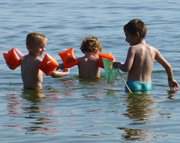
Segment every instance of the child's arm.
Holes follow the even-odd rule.
[[[69,69],[64,68],[64,64],[59,64],[59,66],[56,71],[53,71],[51,75],[52,77],[56,78],[65,76],[69,74]],[[59,72],[59,70],[60,70],[60,71]]]
[[[131,46],[128,51],[127,57],[125,63],[123,64],[119,62],[114,62],[113,65],[114,68],[120,68],[122,71],[127,72],[131,69],[134,59],[135,55],[135,52]]]
[[[161,55],[160,51],[156,50],[155,59],[165,68],[168,78],[168,82],[170,89],[175,91],[176,90],[180,87],[179,86],[176,80],[174,79],[172,67],[168,61]]]
[[[64,71],[57,71],[57,70],[52,72],[51,76],[55,78],[60,77],[61,77],[65,76],[69,74],[69,70],[67,69],[62,70]]]
[[[69,71],[63,72],[65,71],[52,71],[54,72],[50,75],[55,78],[60,77],[61,77],[65,76],[69,74]]]

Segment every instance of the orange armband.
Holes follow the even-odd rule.
[[[78,64],[78,61],[75,55],[74,50],[73,48],[68,48],[68,49],[61,52],[59,52],[59,56],[60,56],[63,62],[64,66],[64,68],[70,68]]]
[[[4,56],[5,61],[9,68],[13,70],[17,68],[21,63],[22,61],[23,55],[20,50],[19,50],[16,48],[12,48],[12,49],[7,52],[8,53],[3,53],[3,58]]]
[[[109,59],[107,60],[114,61],[115,60],[115,56],[114,58],[113,54],[109,53],[100,53],[99,56],[98,66],[102,68],[104,68],[103,63],[103,59]]]
[[[59,65],[57,61],[51,56],[48,54],[46,54],[43,59],[41,63],[39,64],[39,68],[47,75],[51,75],[51,73],[57,69]]]

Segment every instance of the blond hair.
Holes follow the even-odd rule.
[[[43,33],[37,32],[32,32],[28,34],[26,38],[26,44],[27,48],[29,48],[35,45],[39,45],[43,42],[41,41],[47,40],[47,38]]]

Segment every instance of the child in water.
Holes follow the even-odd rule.
[[[93,36],[89,36],[91,37],[87,37],[82,41],[80,49],[81,49],[82,53],[84,53],[84,56],[79,58],[78,59],[78,63],[79,77],[82,79],[95,80],[100,78],[100,69],[98,65],[99,59],[99,53],[101,52],[102,48],[101,42],[100,41],[97,37]]]
[[[41,61],[41,56],[43,53],[47,44],[48,40],[46,36],[44,34],[36,32],[31,32],[33,33],[29,33],[26,38],[26,45],[28,52],[28,54],[24,56],[22,61],[21,68],[21,74],[23,82],[24,88],[27,89],[42,89],[43,77],[43,72],[39,69],[39,65]],[[54,71],[51,75],[51,76],[56,77],[60,77],[68,74],[68,72]]]
[[[144,22],[139,19],[134,19],[130,21],[124,26],[124,32],[126,37],[126,41],[128,42],[130,46],[125,63],[118,62],[114,62],[113,66],[114,68],[118,68],[125,72],[128,72],[127,84],[132,91],[135,92],[144,92],[152,90],[152,85],[151,80],[154,61],[156,61],[160,63],[165,69],[167,73],[168,78],[168,82],[170,89],[170,90],[174,91],[178,90],[179,86],[173,75],[173,71],[171,66],[165,58],[161,55],[160,51],[148,44],[144,39],[146,35],[147,31],[147,29],[144,23]]]

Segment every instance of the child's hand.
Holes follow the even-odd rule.
[[[58,69],[64,70],[64,64],[62,63],[60,64],[59,65]]]
[[[67,68],[65,68],[61,71],[65,72],[69,72],[70,70]]]
[[[171,92],[175,92],[179,90],[179,85],[177,81],[175,80],[171,80],[169,81],[168,81],[170,89]]]
[[[113,68],[117,68],[115,69],[120,68],[121,64],[122,63],[117,62],[113,62]]]

